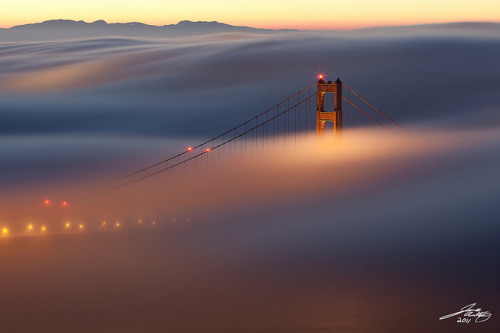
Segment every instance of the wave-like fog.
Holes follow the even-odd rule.
[[[499,37],[464,27],[452,32],[432,27],[345,33],[307,33],[260,36],[242,34],[166,39],[109,38],[0,44],[0,227],[9,229],[0,239],[0,320],[2,332],[288,332],[292,331],[409,332],[457,332],[461,324],[437,319],[474,302],[495,316],[499,311],[498,228],[499,150]],[[141,182],[83,200],[74,200],[100,191],[102,183],[141,168],[192,146],[268,109],[311,83],[319,70],[343,81],[411,131],[407,134],[386,133],[369,128],[345,130],[342,142],[318,142],[313,133],[244,145],[238,142],[215,150],[196,161]],[[498,325],[493,319],[467,328],[490,333]]]
[[[181,332],[196,331],[199,320],[205,323],[204,331],[286,331],[300,329],[309,331],[324,327],[334,331],[346,326],[352,332],[362,332],[364,326],[374,333],[401,329],[416,332],[437,327],[437,317],[464,299],[477,299],[491,310],[496,310],[494,283],[500,274],[493,263],[499,250],[495,236],[498,232],[496,195],[499,187],[499,130],[453,131],[427,131],[422,128],[412,128],[411,133],[398,135],[374,130],[347,130],[341,142],[318,142],[314,135],[294,137],[269,143],[253,141],[253,146],[236,143],[199,160],[148,180],[62,207],[47,208],[38,213],[7,222],[10,234],[1,238],[4,296],[14,308],[26,307],[31,319],[25,321],[21,312],[2,311],[9,332],[21,326],[27,331],[62,332],[76,324],[77,332],[89,330],[129,332],[169,328]],[[101,180],[67,174],[61,183],[26,186],[2,205],[2,214],[13,214],[36,208],[48,194],[60,199],[81,193]],[[143,140],[143,147],[158,146],[156,140]],[[457,327],[443,325],[439,331],[454,332]],[[141,144],[126,152],[134,157]],[[38,231],[41,225],[48,227],[45,232]],[[386,318],[398,317],[396,324]],[[35,230],[25,229],[31,223]],[[77,319],[83,314],[87,321]]]
[[[104,38],[24,43],[1,43],[0,89],[1,93],[0,131],[4,134],[19,134],[78,133],[162,136],[197,134],[209,135],[226,129],[274,105],[313,82],[317,72],[325,72],[329,79],[341,78],[344,82],[398,121],[425,122],[450,126],[482,126],[498,123],[497,109],[500,103],[497,60],[500,54],[498,35],[472,29],[466,34],[461,27],[444,29],[414,27],[400,30],[334,33],[309,33],[262,35],[240,34],[161,39]]]
[[[118,142],[107,142],[109,148],[99,151],[77,145],[85,156],[79,157],[84,165],[68,164],[54,172],[45,172],[48,178],[32,176],[23,184],[21,174],[17,180],[22,186],[4,192],[5,197],[12,194],[2,207],[2,220],[8,220],[9,216],[16,217],[13,225],[39,219],[46,224],[55,223],[53,230],[67,220],[89,220],[98,225],[104,220],[122,219],[135,221],[143,216],[171,219],[177,216],[203,219],[208,216],[225,214],[243,209],[258,209],[263,205],[280,207],[287,211],[298,205],[302,209],[329,201],[356,204],[356,197],[378,196],[372,192],[383,192],[387,189],[412,184],[428,177],[440,179],[454,172],[465,172],[468,168],[497,162],[496,146],[498,138],[497,130],[455,131],[430,131],[417,127],[410,133],[393,133],[372,129],[346,131],[341,141],[318,141],[314,133],[296,135],[286,138],[240,140],[219,148],[194,160],[148,179],[122,187],[117,187],[166,167],[162,165],[129,178],[110,183],[106,183],[131,171],[117,165],[116,169],[100,170],[93,178],[85,168],[97,169],[87,159],[85,150],[91,150],[95,161],[103,160],[109,149],[116,149]],[[141,168],[155,154],[160,156],[162,140],[149,139],[137,142],[114,155],[117,160],[128,161],[143,155],[144,160],[134,164]],[[495,177],[490,173],[492,186],[486,186],[480,181],[476,187],[467,187],[467,193],[476,189],[495,190]],[[38,212],[46,198],[55,202]],[[59,206],[62,201],[67,201],[71,207]],[[17,219],[24,212],[36,213]],[[46,145],[54,145],[55,139],[46,141]],[[101,140],[93,145],[107,145]],[[472,174],[471,179],[485,176]],[[69,169],[65,173],[59,174],[60,169]],[[56,155],[54,166],[60,162]],[[444,198],[448,189],[442,188]]]

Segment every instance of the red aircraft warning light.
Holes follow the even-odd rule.
[[[194,149],[191,147],[189,147],[188,146],[187,151],[191,151]]]
[[[68,206],[68,202],[67,201],[63,201],[62,204],[63,207],[67,207]]]
[[[209,148],[208,148],[204,151],[209,152],[212,150]]]
[[[49,199],[45,199],[47,200],[44,200],[44,205],[47,206],[51,204],[49,203],[51,203]]]

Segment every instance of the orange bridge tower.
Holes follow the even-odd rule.
[[[333,122],[333,132],[335,137],[340,139],[342,132],[342,83],[339,78],[334,82],[331,81],[325,82],[321,75],[317,83],[317,99],[316,122],[316,129],[318,137],[324,137],[325,131],[325,122]],[[334,93],[334,111],[325,111],[325,93]]]

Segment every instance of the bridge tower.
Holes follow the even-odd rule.
[[[333,129],[335,138],[340,138],[342,133],[342,83],[339,78],[333,83],[331,81],[325,82],[321,75],[317,83],[317,104],[316,125],[316,129],[318,137],[324,137],[325,129],[325,122],[333,122]],[[324,97],[325,93],[334,93],[334,110],[329,112],[325,110],[325,106]]]

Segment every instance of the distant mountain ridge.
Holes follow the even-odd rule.
[[[122,23],[108,23],[103,20],[88,23],[83,21],[65,20],[60,19],[58,20],[50,20],[39,23],[35,23],[20,25],[5,29],[0,29],[0,37],[2,41],[23,40],[60,39],[111,36],[144,37],[180,37],[184,36],[217,33],[252,33],[263,34],[281,32],[291,32],[299,30],[285,29],[274,30],[270,29],[262,29],[243,26],[234,26],[227,24],[214,21],[200,21],[194,22],[186,20],[173,24],[160,26],[150,25],[138,22]]]
[[[41,22],[15,26],[10,28],[0,28],[0,42],[42,41],[102,37],[125,37],[148,38],[181,37],[222,33],[274,34],[278,33],[307,32],[306,30],[288,29],[267,29],[242,26],[235,26],[215,21],[199,21],[195,22],[186,20],[173,24],[160,26],[144,24],[139,22],[119,23],[108,23],[102,20],[91,22],[58,19]],[[349,30],[332,30],[327,32],[345,35],[356,34],[363,37],[369,37],[382,35],[386,37],[403,37],[414,34],[425,36],[438,35],[445,35],[462,37],[481,34],[485,37],[500,37],[500,22],[449,22],[447,23],[440,23],[394,26],[379,26]]]

